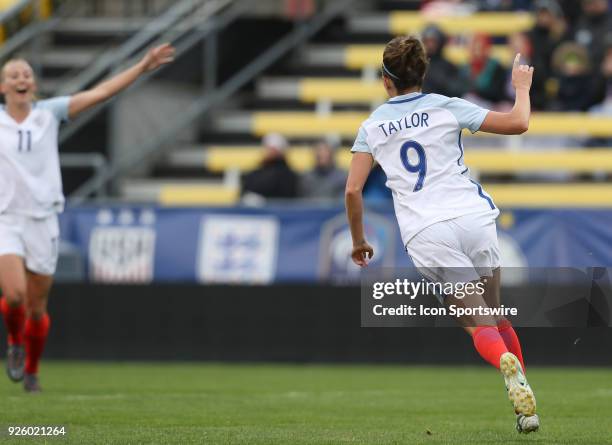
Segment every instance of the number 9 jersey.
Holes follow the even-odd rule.
[[[58,135],[60,123],[67,120],[70,100],[69,96],[35,102],[27,118],[19,124],[6,111],[4,107],[0,107],[0,213],[4,212],[36,218],[44,218],[62,211],[64,204],[58,149]]]
[[[461,134],[465,127],[473,133],[479,129],[489,111],[460,98],[452,98],[435,94],[411,93],[395,97],[379,107],[363,122],[351,151],[370,153],[383,169],[387,177],[387,185],[392,191],[395,211],[398,221],[404,245],[423,229],[435,223],[474,213],[487,213],[494,219],[499,213],[490,196],[484,192],[480,184],[470,178],[468,169],[464,163],[464,152]]]

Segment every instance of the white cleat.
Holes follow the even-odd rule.
[[[532,432],[537,432],[539,428],[540,424],[539,422],[539,418],[537,414],[530,416],[526,416],[522,414],[518,414],[517,417],[516,430],[520,433],[528,434]]]
[[[514,407],[516,414],[527,416],[527,417],[534,416],[536,412],[536,402],[534,394],[528,383],[522,368],[518,359],[514,354],[507,352],[502,355],[500,359],[500,369],[504,378],[508,396]]]

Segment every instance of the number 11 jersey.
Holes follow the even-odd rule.
[[[7,112],[4,106],[0,107],[0,213],[5,212],[37,218],[43,218],[62,211],[64,204],[58,149],[58,135],[60,123],[68,119],[70,97],[60,97],[52,99],[35,102],[27,118],[21,122],[15,121]]]
[[[478,131],[488,111],[465,100],[434,94],[411,93],[395,97],[379,107],[363,122],[351,151],[370,153],[383,169],[387,177],[386,185],[392,190],[394,206],[404,245],[421,230],[434,223],[473,213],[489,213],[494,219],[499,213],[490,196],[485,192],[480,184],[470,178],[468,169],[464,163],[464,152],[461,134],[465,127],[473,133]]]

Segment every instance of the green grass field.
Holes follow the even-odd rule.
[[[541,432],[525,436],[514,431],[514,418],[499,375],[492,368],[476,367],[471,368],[383,366],[224,365],[213,364],[115,364],[46,362],[42,370],[44,394],[26,396],[19,386],[5,380],[0,383],[0,422],[3,430],[0,443],[124,444],[460,444],[612,444],[612,369],[528,368],[528,377],[536,392],[542,423]],[[67,425],[67,435],[61,439],[7,439],[7,425],[30,425]]]

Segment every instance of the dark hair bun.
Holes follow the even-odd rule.
[[[424,77],[428,66],[428,61],[424,47],[421,41],[417,37],[411,36],[401,36],[393,39],[388,43],[384,51],[383,58],[383,62],[385,66],[396,78],[390,76],[399,92],[410,88],[422,86]]]

